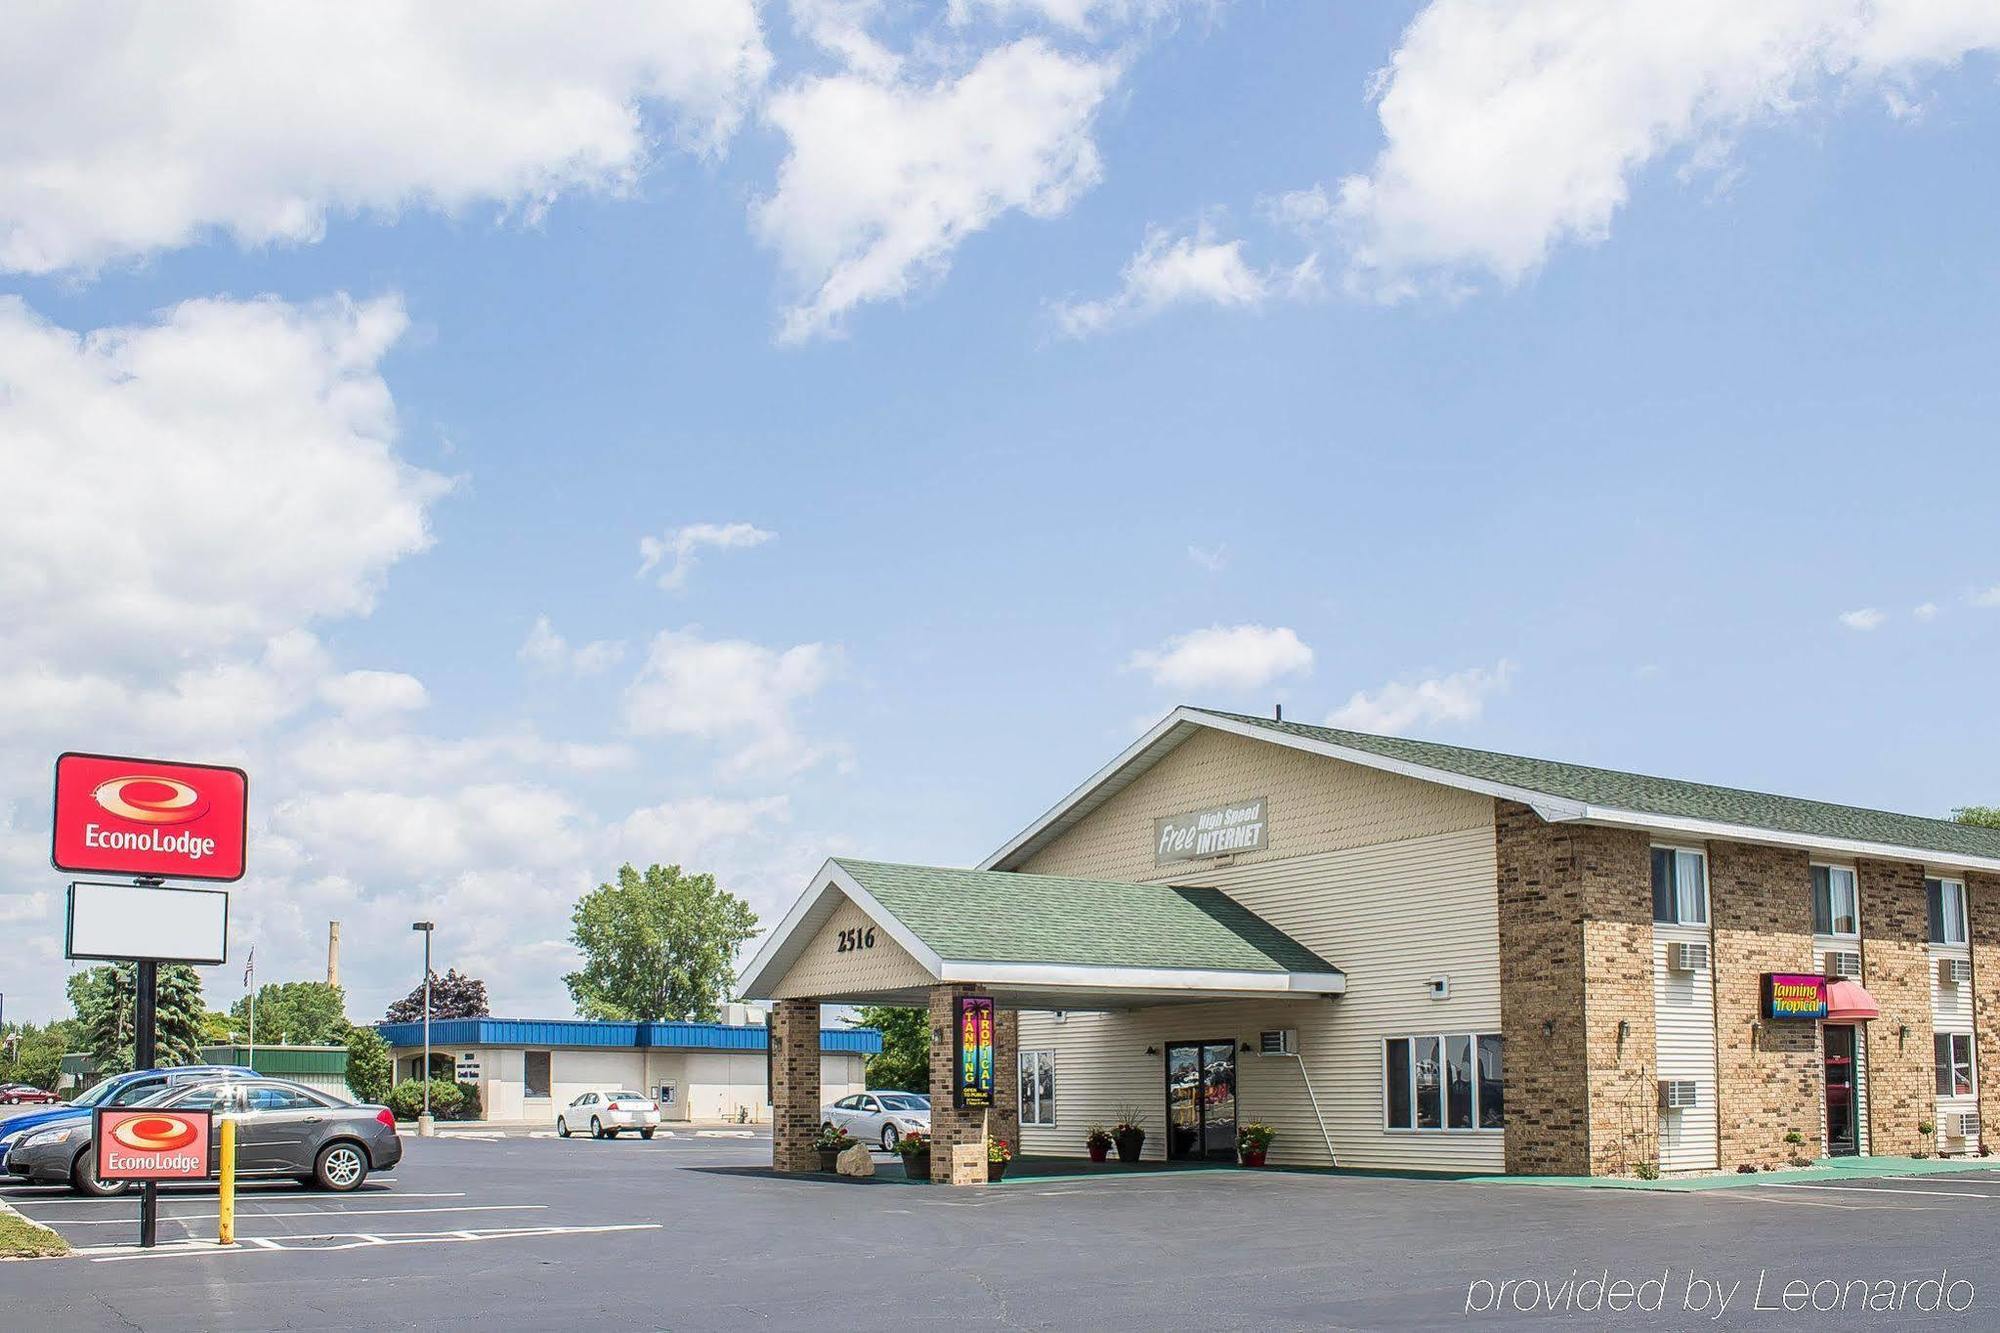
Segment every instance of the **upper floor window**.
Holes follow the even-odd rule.
[[[1695,850],[1655,847],[1652,851],[1653,918],[1658,924],[1706,925],[1709,918],[1708,891],[1704,853]]]
[[[1973,1040],[1970,1033],[1936,1033],[1934,1037],[1936,1088],[1938,1096],[1971,1096],[1975,1091],[1972,1054]]]
[[[1929,941],[1936,944],[1961,945],[1967,943],[1967,924],[1965,886],[1960,880],[1926,879],[1929,922]]]
[[[1822,935],[1858,936],[1858,898],[1855,872],[1852,868],[1816,865],[1811,867],[1814,922],[1814,933]]]

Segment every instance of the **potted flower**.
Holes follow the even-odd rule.
[[[921,1134],[912,1132],[904,1135],[896,1141],[895,1147],[902,1160],[906,1178],[913,1180],[929,1180],[931,1172],[930,1154],[931,1148],[930,1140]]]
[[[1143,1114],[1131,1108],[1121,1111],[1120,1119],[1112,1128],[1111,1133],[1120,1161],[1130,1163],[1139,1161],[1146,1136],[1146,1131],[1143,1126]]]
[[[1252,1122],[1241,1127],[1238,1134],[1237,1147],[1241,1165],[1254,1168],[1264,1166],[1269,1145],[1275,1137],[1276,1128],[1261,1122]]]
[[[838,1155],[857,1141],[833,1125],[823,1125],[815,1137],[813,1145],[820,1155],[820,1170],[830,1172],[836,1171]]]
[[[1935,1132],[1936,1126],[1934,1122],[1929,1120],[1923,1120],[1918,1123],[1917,1128],[1920,1140],[1928,1144]],[[1918,1159],[1927,1158],[1932,1154],[1926,1149],[1921,1149],[1914,1154]]]
[[[998,1182],[1003,1179],[1008,1165],[1014,1156],[1013,1150],[1007,1139],[993,1138],[988,1140],[988,1173],[987,1178],[989,1182]]]
[[[1086,1144],[1090,1159],[1093,1163],[1102,1163],[1106,1161],[1109,1153],[1114,1144],[1113,1135],[1101,1124],[1092,1124],[1087,1131]]]

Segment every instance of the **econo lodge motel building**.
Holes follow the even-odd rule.
[[[1133,1116],[1146,1128],[1146,1159],[1229,1159],[1240,1124],[1274,1125],[1273,1163],[1467,1173],[1594,1175],[1781,1165],[1794,1156],[1979,1154],[1982,1112],[2000,1109],[1980,1062],[2000,1040],[2000,832],[1945,821],[1193,708],[1180,708],[974,869],[829,860],[758,953],[743,977],[747,997],[772,1000],[774,1161],[779,1170],[812,1170],[821,1096],[816,1036],[822,1002],[927,1005],[932,1016],[933,1178],[953,1179],[953,1148],[1003,1136],[1029,1156],[1084,1156],[1087,1130]],[[965,994],[994,998],[997,1086],[992,1110],[953,1110],[952,1013]],[[972,1152],[961,1152],[957,1179],[973,1180]]]

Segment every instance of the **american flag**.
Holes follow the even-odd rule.
[[[254,972],[254,945],[247,953],[243,984],[246,989],[250,986]]]

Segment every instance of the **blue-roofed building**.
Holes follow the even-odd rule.
[[[492,1018],[438,1019],[430,1024],[432,1059],[438,1075],[479,1086],[482,1120],[553,1120],[557,1111],[584,1092],[632,1089],[659,1099],[664,1121],[769,1122],[767,1071],[767,1029],[760,1011],[732,1003],[723,1022],[705,1023]],[[866,1057],[881,1052],[881,1033],[869,1028],[831,1027],[821,1030],[821,1079],[828,1101],[864,1089]],[[376,1030],[391,1045],[395,1081],[422,1076],[423,1023],[379,1023]]]

